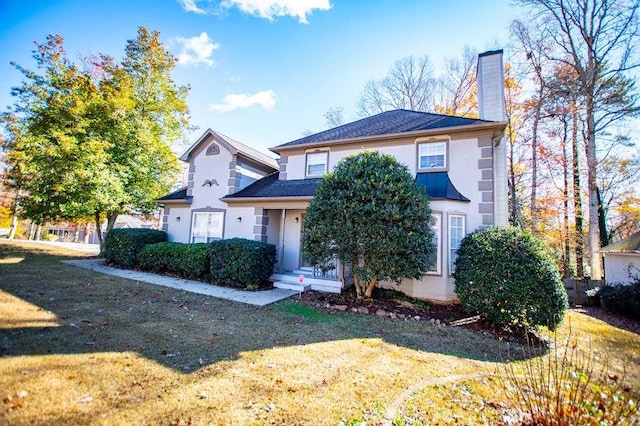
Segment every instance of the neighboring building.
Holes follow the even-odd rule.
[[[278,247],[278,261],[274,278],[276,287],[297,288],[299,273],[305,275],[304,284],[316,290],[339,292],[349,283],[349,271],[337,262],[335,270],[323,276],[301,257],[301,239],[304,215],[323,175],[334,167],[345,156],[367,149],[389,154],[408,166],[418,184],[427,189],[433,212],[436,250],[433,269],[420,280],[408,279],[403,281],[399,289],[413,297],[448,303],[456,300],[453,273],[457,250],[463,237],[477,228],[507,223],[506,151],[504,137],[505,121],[502,50],[480,54],[478,66],[479,102],[481,120],[404,110],[389,111],[299,139],[270,149],[280,155],[280,170],[256,167],[255,155],[252,171],[269,175],[247,186],[239,185],[237,175],[229,176],[230,184],[210,191],[200,190],[201,180],[214,177],[218,183],[225,178],[223,171],[230,170],[240,174],[238,160],[229,155],[211,158],[206,155],[211,146],[218,144],[215,132],[209,131],[181,158],[191,164],[190,187],[164,197],[160,201],[165,207],[165,228],[173,241],[194,242],[205,241],[201,234],[211,238],[243,237],[272,243]],[[201,223],[200,212],[217,213],[216,218]],[[394,283],[380,283],[384,286],[395,287]],[[213,175],[209,170],[220,170],[220,174]]]
[[[640,231],[630,236],[615,243],[603,247],[600,251],[604,256],[605,276],[606,283],[610,285],[623,284],[632,284],[636,279],[640,279]]]

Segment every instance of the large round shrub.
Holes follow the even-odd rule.
[[[472,314],[478,315],[496,328],[515,327],[520,329],[542,325],[554,330],[561,321],[567,308],[567,297],[556,265],[543,243],[526,231],[511,226],[497,226],[479,230],[465,237],[459,249],[454,276],[457,294],[465,310]]]

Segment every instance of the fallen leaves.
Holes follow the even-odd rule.
[[[13,410],[22,408],[25,404],[25,399],[28,395],[28,392],[25,390],[20,390],[14,395],[9,395],[3,398],[3,402],[7,410]]]

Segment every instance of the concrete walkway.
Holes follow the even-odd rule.
[[[62,262],[67,264],[97,272],[116,276],[141,282],[173,288],[195,293],[258,306],[263,306],[288,298],[299,293],[291,290],[278,289],[259,291],[246,291],[217,286],[196,281],[149,273],[132,270],[121,269],[107,266],[103,264],[104,259],[88,259],[84,260],[63,260]]]

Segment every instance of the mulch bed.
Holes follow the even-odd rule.
[[[499,333],[485,324],[476,316],[469,316],[459,304],[447,305],[430,304],[423,302],[407,300],[403,297],[395,298],[387,294],[383,297],[375,296],[370,300],[357,299],[350,291],[340,294],[323,293],[314,291],[303,292],[301,298],[296,295],[296,299],[307,305],[314,306],[326,311],[342,311],[360,314],[373,315],[408,321],[425,321],[433,324],[463,327],[473,331],[492,335],[503,338],[508,337],[516,337],[504,332]],[[617,327],[640,335],[640,321],[638,321],[607,312],[597,307],[574,307],[573,310],[606,322]]]

